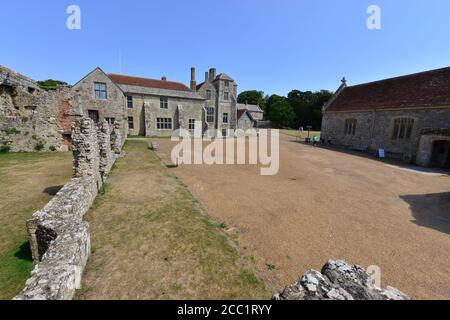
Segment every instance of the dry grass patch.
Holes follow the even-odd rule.
[[[98,197],[87,218],[91,226],[93,252],[84,277],[84,287],[77,295],[81,299],[262,299],[270,297],[270,293],[263,282],[255,275],[252,262],[241,253],[236,243],[229,239],[221,229],[221,225],[213,222],[207,217],[189,191],[170,172],[147,147],[144,141],[128,141],[125,148],[127,156],[117,162],[109,180],[106,193]]]
[[[31,254],[28,242],[25,224],[27,219],[31,216],[33,212],[43,207],[59,189],[59,187],[67,182],[71,174],[71,153],[57,154],[9,153],[0,155],[0,300],[13,298],[22,288],[32,268]]]

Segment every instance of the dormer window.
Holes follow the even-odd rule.
[[[225,87],[229,87],[230,86],[230,82],[229,81],[225,81],[224,83]]]
[[[211,100],[212,98],[212,94],[211,90],[207,89],[209,90],[206,90],[206,98],[207,100]]]

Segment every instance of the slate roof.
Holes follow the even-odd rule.
[[[246,110],[251,112],[255,112],[264,113],[258,105],[242,104],[237,104],[237,109],[240,110]]]
[[[325,112],[341,112],[399,109],[435,107],[450,106],[450,67],[446,68],[429,71],[358,85],[345,87],[326,107]]]

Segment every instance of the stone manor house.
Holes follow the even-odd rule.
[[[381,149],[386,152],[386,156],[401,158],[408,162],[414,162],[423,166],[445,167],[450,168],[450,68],[439,69],[360,85],[348,86],[344,78],[340,87],[332,98],[323,108],[322,140],[333,145],[338,145],[374,153]]]
[[[107,74],[97,67],[73,87],[76,108],[97,122],[105,120],[109,122],[125,119],[128,125],[130,135],[151,136],[170,136],[175,129],[186,129],[193,133],[196,123],[201,123],[201,132],[203,133],[210,129],[216,129],[218,134],[225,137],[230,135],[230,129],[242,128],[247,129],[255,126],[256,122],[262,119],[262,110],[257,106],[237,104],[237,84],[231,77],[224,73],[216,75],[216,68],[211,68],[205,75],[203,83],[197,84],[195,68],[191,68],[191,75],[190,88],[179,82],[170,81],[164,76],[159,80],[115,74]]]

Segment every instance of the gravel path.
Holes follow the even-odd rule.
[[[281,287],[293,282],[308,269],[321,267],[328,259],[342,259],[367,267],[374,264],[382,268],[382,286],[390,285],[396,287],[414,298],[435,299],[450,299],[450,175],[427,175],[390,166],[375,160],[351,154],[306,146],[295,142],[295,138],[282,135],[280,145],[280,170],[277,176],[260,176],[258,166],[209,166],[205,165],[187,166],[171,169],[189,188],[207,210],[209,215],[239,230],[240,243],[257,261],[260,270],[269,282],[276,287]],[[166,158],[175,143],[163,139],[157,141],[160,146],[159,154]]]

